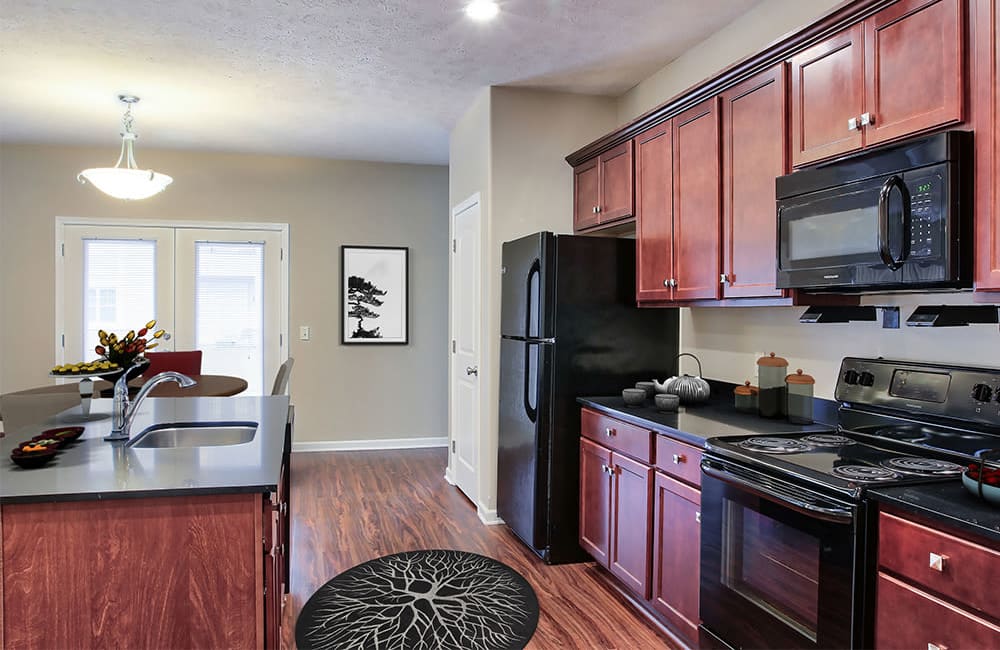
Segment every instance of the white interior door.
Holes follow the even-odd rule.
[[[480,288],[481,249],[480,244],[480,205],[476,199],[453,210],[453,263],[451,273],[453,304],[452,312],[453,348],[451,369],[452,403],[451,410],[452,474],[456,484],[474,503],[478,499],[478,474],[480,406],[480,382],[479,378],[480,348],[479,332],[481,315]]]
[[[118,227],[79,225],[66,225],[63,234],[62,292],[64,296],[61,332],[57,341],[57,363],[73,363],[97,358],[94,347],[98,344],[98,329],[120,333],[141,328],[148,320],[157,319],[158,327],[174,331],[174,230],[170,228],[148,227]],[[161,344],[162,349],[171,350],[172,340]]]
[[[203,351],[202,372],[206,374],[224,374],[242,377],[248,381],[247,395],[267,394],[283,357],[281,335],[281,233],[271,230],[212,230],[201,228],[177,228],[176,233],[176,264],[175,343],[178,349],[197,349]]]

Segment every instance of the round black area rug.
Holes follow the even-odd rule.
[[[317,590],[303,607],[295,626],[295,640],[299,650],[325,649],[404,650],[511,650],[524,648],[534,632],[538,622],[539,608],[535,592],[525,579],[511,568],[493,559],[472,553],[449,550],[408,551],[382,557],[353,567],[333,578]]]

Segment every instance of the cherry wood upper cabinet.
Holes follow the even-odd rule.
[[[974,53],[975,74],[972,97],[975,126],[976,172],[975,275],[975,288],[1000,290],[1000,185],[1000,131],[996,118],[1000,105],[1000,37],[1000,9],[998,0],[976,0],[972,6],[975,13],[970,22],[976,31]]]
[[[964,0],[901,0],[859,23],[791,58],[792,164],[799,166],[963,120],[964,114]]]
[[[633,144],[630,140],[574,167],[574,231],[581,231],[634,216]]]
[[[721,177],[719,97],[713,97],[673,117],[673,208],[674,300],[715,299],[721,298],[720,267],[721,239]]]
[[[862,132],[856,123],[863,110],[864,79],[863,26],[859,24],[792,57],[790,61],[791,78],[792,162],[796,166],[849,152],[862,147]]]
[[[599,200],[599,161],[595,158],[579,165],[574,168],[574,230],[578,231],[598,225],[600,220],[597,211]]]
[[[580,486],[579,539],[581,547],[603,566],[608,567],[610,532],[611,506],[611,450],[581,437],[580,444]]]
[[[786,113],[785,107],[787,80],[784,65],[778,65],[722,93],[723,191],[723,294],[725,298],[781,296],[782,292],[776,288],[776,219],[775,178],[788,172]]]
[[[700,569],[697,551],[700,547],[700,491],[677,481],[660,472],[656,472],[654,488],[652,575],[652,606],[674,624],[695,647],[698,639],[700,580]]]
[[[672,154],[672,123],[668,121],[646,131],[634,139],[635,158],[637,275],[637,302],[668,301],[672,299],[671,279],[673,270],[672,241],[673,222],[672,217]]]
[[[964,76],[964,0],[901,0],[865,20],[866,106],[870,123],[864,127],[865,146],[876,144],[949,123],[961,121],[963,117]]]
[[[650,553],[651,547],[650,524],[650,510],[653,470],[648,466],[613,452],[612,457],[613,478],[612,497],[612,527],[609,570],[637,594],[646,600],[650,597]]]

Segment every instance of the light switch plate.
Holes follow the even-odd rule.
[[[299,330],[299,339],[303,341],[308,341],[311,337],[311,330],[310,326],[300,326]]]

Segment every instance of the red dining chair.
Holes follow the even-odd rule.
[[[191,351],[163,352],[149,352],[144,354],[151,362],[142,376],[151,377],[163,371],[174,371],[189,375],[201,375],[202,356],[203,352],[199,350]]]

